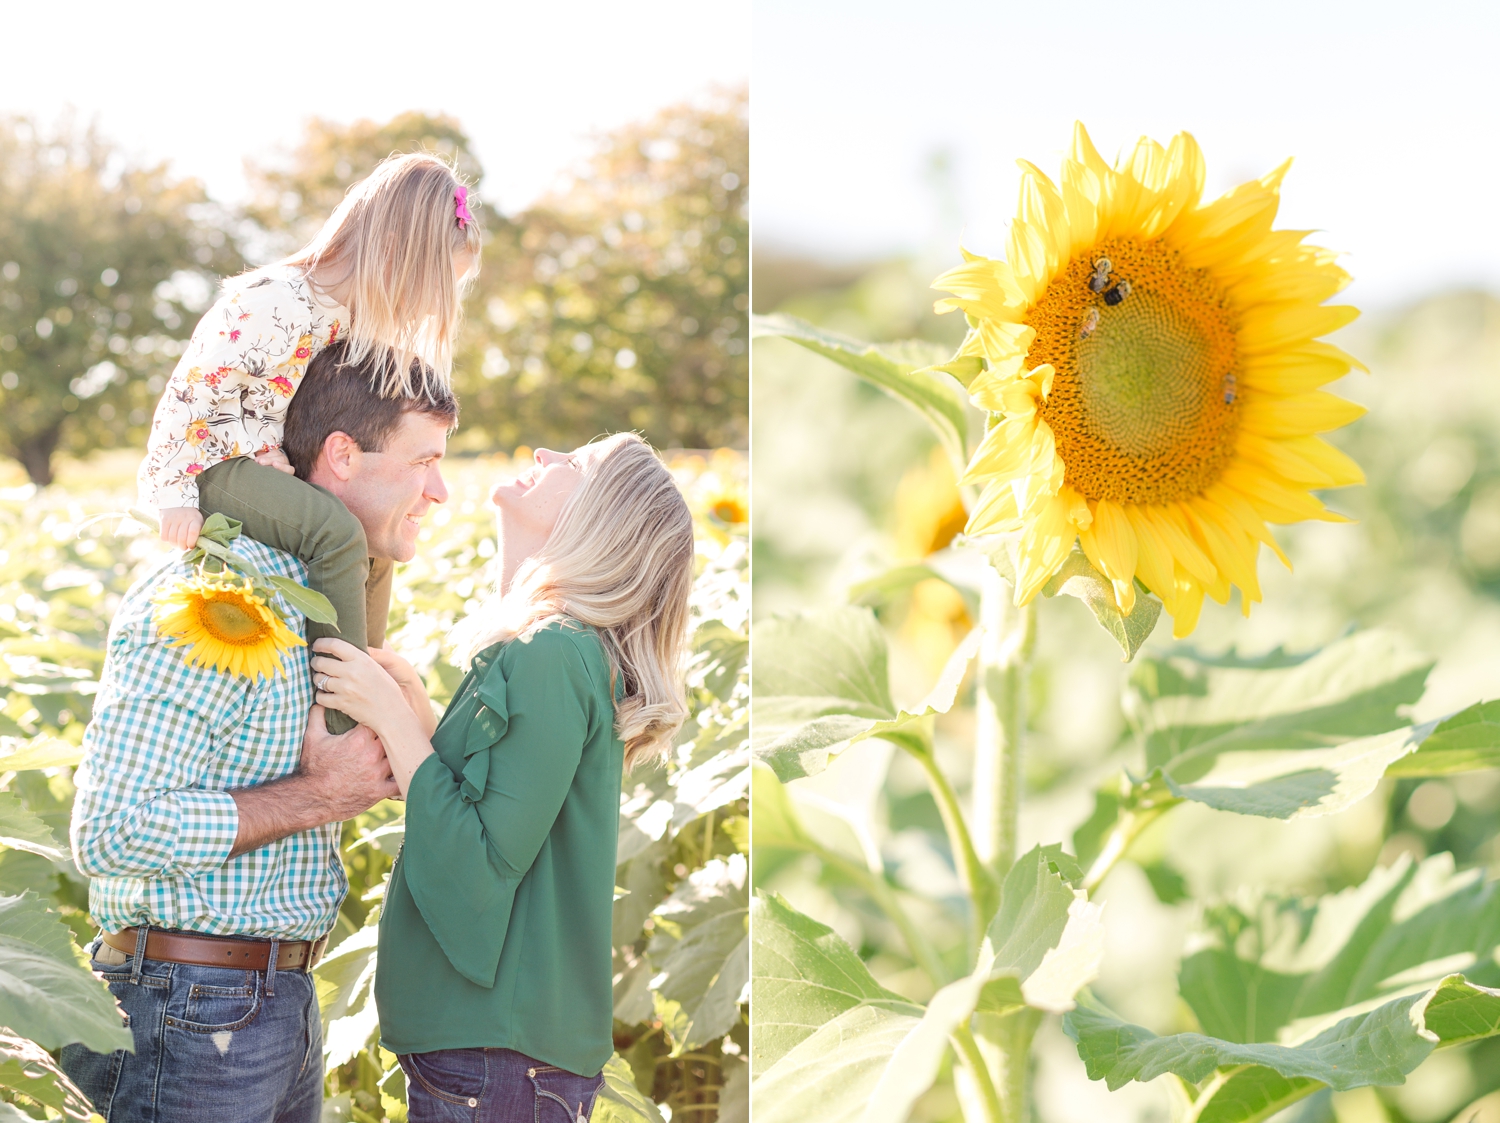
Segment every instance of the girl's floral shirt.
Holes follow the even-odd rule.
[[[347,308],[322,302],[298,268],[283,265],[231,280],[198,325],[157,406],[138,482],[142,504],[154,508],[197,507],[199,498],[197,477],[210,466],[240,456],[254,456],[281,445],[286,410],[311,358],[346,333],[351,318]]]

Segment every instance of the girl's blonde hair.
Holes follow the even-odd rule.
[[[467,185],[447,161],[428,152],[389,156],[364,180],[352,186],[317,235],[305,247],[276,264],[296,266],[315,278],[318,288],[343,287],[352,319],[348,336],[348,362],[358,364],[373,355],[378,358],[375,388],[384,396],[413,395],[411,372],[415,359],[433,369],[446,388],[451,377],[452,345],[461,321],[463,294],[478,271],[482,238],[476,221],[457,222],[456,192]],[[474,261],[460,285],[454,280],[454,255],[466,248]]]
[[[498,593],[454,629],[463,663],[492,643],[526,637],[551,620],[567,616],[597,629],[611,669],[611,687],[616,689],[615,732],[625,744],[625,766],[666,753],[688,714],[683,682],[694,552],[694,531],[688,505],[663,462],[643,439],[628,433],[604,438],[588,445],[599,453],[585,462],[582,481],[563,508],[544,547],[520,566],[508,592]]]

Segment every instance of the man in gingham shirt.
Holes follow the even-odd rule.
[[[309,972],[334,924],[347,884],[339,854],[340,822],[399,792],[379,742],[366,727],[331,736],[315,708],[306,647],[283,655],[286,674],[252,680],[189,664],[184,647],[169,646],[152,623],[153,599],[191,570],[178,556],[162,562],[133,586],[112,622],[105,668],[76,781],[72,840],[78,867],[90,876],[90,912],[102,930],[93,961],[129,1017],[136,1051],[103,1056],[74,1045],[63,1050],[63,1067],[111,1123],[317,1123],[322,1103],[322,1033],[316,990]],[[434,382],[414,399],[380,399],[370,388],[371,364],[345,364],[338,346],[312,363],[287,416],[285,449],[300,475],[339,497],[362,523],[372,558],[411,560],[421,515],[448,496],[438,468],[458,410],[453,396]],[[306,570],[295,557],[242,537],[234,547],[263,573],[306,580]]]

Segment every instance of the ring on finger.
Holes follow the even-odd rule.
[[[320,673],[315,679],[315,687],[318,692],[326,692],[327,685],[330,677],[325,673]]]

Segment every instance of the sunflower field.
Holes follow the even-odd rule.
[[[1500,704],[1491,703],[1500,630],[1490,557],[1500,319],[1493,298],[1456,292],[1358,329],[1335,296],[1348,280],[1330,253],[1274,226],[1284,167],[1212,201],[1202,198],[1203,158],[1186,135],[1104,164],[1080,129],[1057,182],[1029,164],[1004,261],[971,256],[933,283],[956,326],[912,310],[923,297],[907,266],[882,267],[840,292],[811,291],[756,321],[756,601],[753,734],[752,1093],[758,1120],[871,1120],[1431,1123],[1500,1119],[1500,900],[1496,885]],[[891,340],[893,323],[923,338]]]
[[[616,1048],[594,1118],[625,1123],[748,1119],[748,620],[747,465],[742,454],[720,451],[669,455],[669,461],[692,506],[699,531],[689,695],[693,712],[667,765],[625,777],[614,924]],[[135,575],[163,549],[152,533],[93,516],[125,510],[133,500],[134,459],[109,452],[89,461],[63,463],[59,484],[39,490],[17,473],[0,497],[0,1024],[0,1119],[91,1118],[92,1108],[55,1065],[55,1050],[73,1041],[102,1052],[130,1046],[111,995],[89,972],[83,946],[95,935],[87,913],[87,883],[70,860],[67,844],[73,769],[102,666],[110,616]],[[344,825],[344,854],[351,887],[317,976],[325,1026],[326,1120],[405,1121],[405,1083],[393,1055],[380,1049],[373,991],[375,936],[382,892],[403,834],[401,805],[388,801]],[[444,467],[453,497],[427,517],[416,561],[398,569],[389,642],[423,671],[435,701],[446,702],[462,675],[445,660],[447,630],[486,589],[496,544],[487,487],[512,461],[500,456],[454,460]]]

